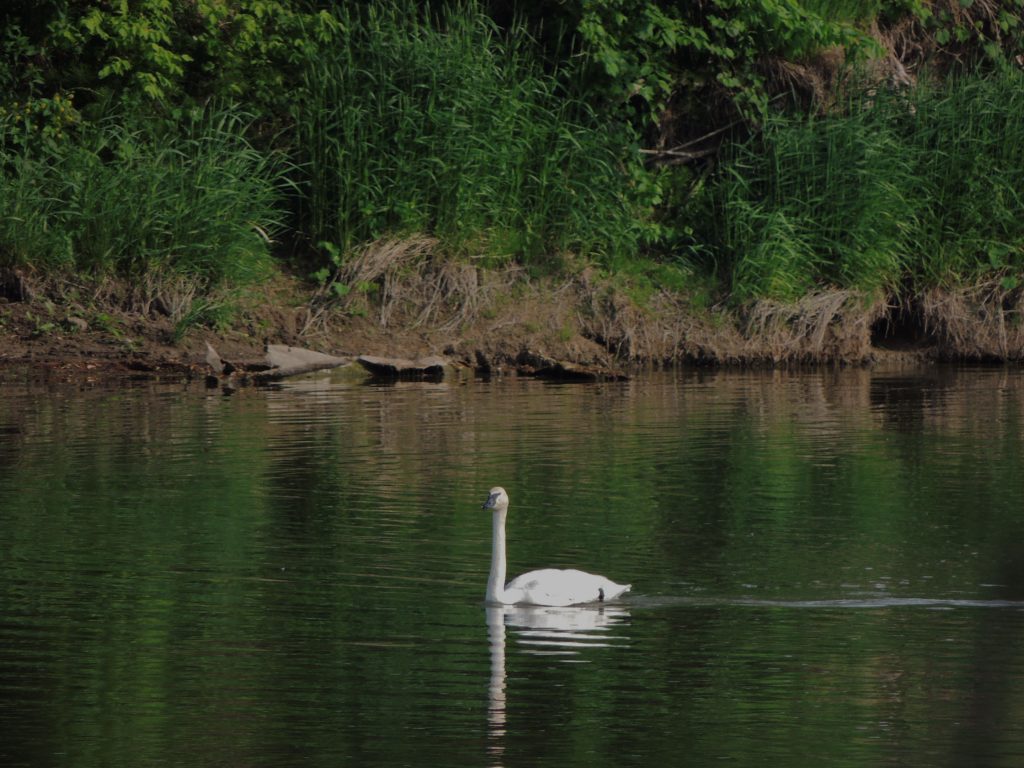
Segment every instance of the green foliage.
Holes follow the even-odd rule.
[[[1024,52],[1024,0],[706,0],[571,0],[555,3],[383,0],[332,4],[293,0],[8,0],[0,15],[0,263],[133,276],[155,272],[190,276],[205,286],[251,280],[266,272],[273,235],[290,224],[299,243],[317,254],[313,278],[335,294],[364,289],[333,280],[350,250],[378,237],[429,232],[450,253],[521,259],[535,275],[558,269],[576,252],[641,283],[706,292],[707,275],[719,276],[739,299],[765,295],[790,298],[821,285],[890,290],[905,284],[939,285],[994,273],[1011,286],[1023,267],[1019,181],[1023,172],[1020,57]],[[848,62],[878,50],[868,31],[903,24],[939,57],[991,75],[924,87],[905,99],[879,92],[819,118],[780,113],[766,75],[774,61],[805,62],[837,45]],[[694,165],[648,169],[639,160],[642,137],[702,136],[726,108],[730,122],[738,109],[759,134],[724,148],[713,183]],[[281,195],[280,147],[289,152],[296,195],[286,203]],[[253,117],[204,108],[216,95],[244,102]]]
[[[670,260],[655,260],[641,257],[615,264],[615,269],[608,276],[615,288],[625,294],[640,307],[646,307],[656,293],[663,290],[687,295],[692,306],[703,308],[711,304],[709,285],[702,275],[694,272],[690,265]]]
[[[604,73],[607,93],[616,100],[628,100],[657,121],[669,96],[679,91],[692,109],[699,108],[699,100],[711,90],[725,91],[733,97],[738,108],[750,116],[762,116],[767,106],[767,91],[760,65],[767,56],[797,61],[830,46],[844,46],[851,57],[876,46],[855,22],[861,20],[872,4],[849,0],[841,14],[834,14],[831,3],[794,0],[712,0],[706,3],[680,2],[676,0],[600,0],[577,4],[577,31],[587,54]]]
[[[852,103],[845,113],[823,118],[772,118],[759,136],[733,148],[722,173],[693,211],[693,223],[711,250],[695,253],[694,259],[722,273],[737,300],[761,296],[792,299],[817,286],[894,290],[905,281],[924,286],[971,281],[987,273],[1024,270],[1024,198],[1019,189],[1024,170],[1024,74],[1006,74],[952,81],[943,86],[923,86],[907,97],[881,92]]]
[[[993,2],[977,2],[973,0],[946,0],[929,4],[916,0],[913,10],[919,21],[933,36],[935,41],[945,53],[963,66],[974,63],[980,56],[997,65],[1013,68],[1016,57],[1024,53],[1024,0],[997,0]]]
[[[242,98],[254,108],[285,110],[291,73],[299,62],[315,57],[320,46],[331,40],[335,32],[331,14],[312,12],[302,0],[119,0],[113,2],[58,0],[43,4],[15,1],[0,19],[6,35],[0,71],[12,91],[78,89],[136,107],[162,106],[174,115],[212,96]]]
[[[279,203],[280,170],[271,157],[253,150],[244,137],[247,123],[240,114],[225,110],[210,110],[177,137],[158,140],[141,129],[131,129],[110,120],[87,131],[79,143],[45,146],[33,156],[20,151],[16,141],[0,141],[0,258],[3,262],[52,269],[77,269],[100,275],[186,274],[204,285],[253,280],[268,268],[270,238],[281,229],[283,216]]]
[[[9,149],[15,149],[23,153],[32,153],[43,147],[53,148],[67,141],[81,122],[81,115],[72,103],[72,96],[59,92],[51,98],[37,97],[25,102],[15,101],[8,106],[0,105],[0,146]]]
[[[218,331],[223,331],[228,328],[237,310],[233,304],[218,297],[202,297],[192,301],[180,319],[175,323],[171,336],[173,343],[179,343],[194,329],[200,327],[210,327]]]
[[[304,93],[293,109],[301,167],[306,175],[301,227],[315,241],[329,241],[343,251],[384,235],[426,231],[439,237],[448,248],[531,258],[575,249],[596,256],[636,251],[640,230],[628,181],[620,166],[626,135],[602,125],[581,104],[560,94],[555,78],[539,71],[515,33],[502,40],[488,18],[468,4],[428,18],[411,3],[397,2],[340,8],[335,24],[346,31],[335,48],[309,63],[304,76]]]
[[[38,41],[33,39],[22,27],[19,19],[13,13],[9,7],[6,12],[0,10],[0,93],[13,95],[22,89],[26,90],[39,85],[43,81],[38,65],[33,63],[37,61],[40,51]]]
[[[988,76],[956,79],[944,86],[922,86],[913,99],[915,113],[914,130],[907,132],[905,151],[914,156],[920,224],[913,250],[922,257],[917,277],[926,284],[951,284],[972,279],[985,272],[1012,270],[1018,274],[1024,272],[1024,193],[1020,182],[1024,177],[1024,73],[1008,70]]]
[[[793,299],[820,282],[868,290],[893,286],[899,279],[906,246],[904,229],[913,214],[907,197],[910,172],[893,127],[887,121],[888,110],[876,101],[873,109],[857,103],[848,115],[820,120],[771,118],[755,141],[737,146],[717,200],[722,229],[716,240],[732,269],[731,283],[738,299],[760,294]]]

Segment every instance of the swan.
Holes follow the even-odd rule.
[[[486,601],[491,604],[528,604],[546,606],[565,606],[583,603],[602,602],[615,599],[630,589],[631,585],[617,584],[604,577],[573,569],[543,569],[526,572],[505,585],[506,569],[505,524],[509,500],[506,490],[500,487],[490,489],[488,498],[481,508],[493,510],[493,537],[492,562],[486,590]]]

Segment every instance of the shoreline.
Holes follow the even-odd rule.
[[[219,331],[198,325],[182,331],[170,316],[104,307],[91,308],[40,293],[18,300],[0,297],[0,370],[5,375],[72,383],[127,380],[191,380],[220,376],[207,361],[209,347],[236,372],[230,381],[244,385],[267,368],[266,345],[284,345],[354,360],[360,356],[409,360],[440,358],[447,365],[482,375],[497,373],[569,380],[610,380],[652,370],[695,367],[796,369],[830,367],[908,368],[951,362],[1013,363],[1024,359],[1024,334],[1010,339],[1003,316],[995,329],[990,316],[982,334],[961,327],[959,345],[917,321],[907,324],[904,308],[893,309],[883,300],[841,291],[821,292],[789,304],[763,302],[743,310],[699,310],[678,295],[657,291],[642,306],[613,283],[586,272],[570,277],[531,280],[512,270],[475,272],[471,289],[443,294],[430,271],[410,271],[384,298],[361,296],[358,303],[324,303],[322,293],[285,276],[253,290]],[[377,378],[417,378],[416,371],[388,374],[386,367],[366,373]],[[999,339],[1011,354],[1000,355],[982,344],[983,336]]]

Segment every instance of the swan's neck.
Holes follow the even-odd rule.
[[[505,528],[506,510],[494,510],[493,516],[492,557],[491,568],[487,584],[486,599],[488,603],[504,603],[506,571]]]

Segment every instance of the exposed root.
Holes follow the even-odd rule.
[[[928,23],[914,14],[900,15],[891,26],[881,27],[874,23],[870,33],[883,47],[885,54],[877,63],[890,73],[890,82],[894,85],[912,84],[926,69],[936,76],[972,56],[976,57],[987,40],[1002,46],[1007,30],[999,24],[1004,5],[996,0],[977,0],[965,3],[960,0],[936,0],[931,5],[932,18],[945,16],[947,20],[939,27]],[[951,40],[939,43],[939,32],[954,29],[959,33],[970,32],[967,36],[953,35]]]

